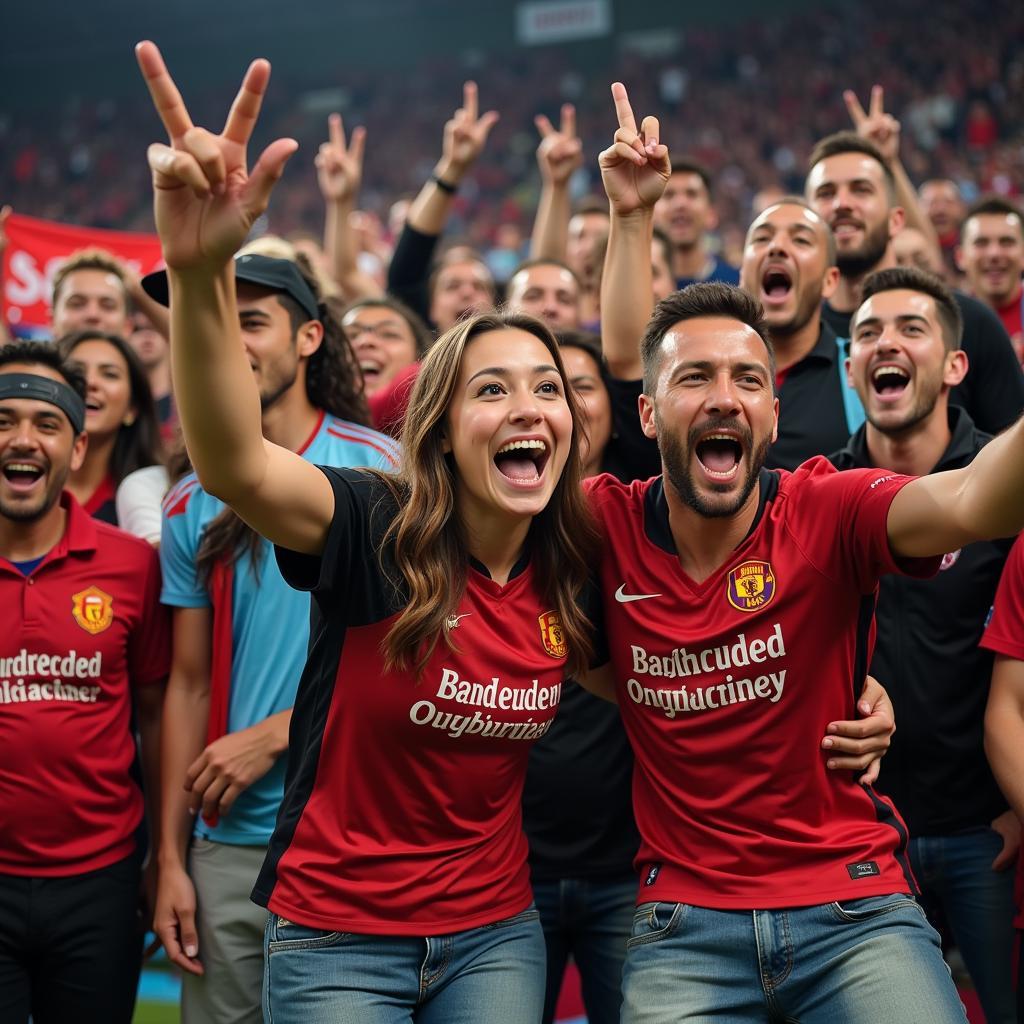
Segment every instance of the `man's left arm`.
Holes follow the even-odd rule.
[[[145,810],[149,831],[149,850],[143,876],[143,893],[145,901],[146,927],[150,929],[156,900],[156,891],[160,822],[160,739],[161,719],[166,682],[167,678],[133,687],[133,700],[140,743],[140,764],[142,773]]]
[[[1024,420],[1018,420],[1011,428],[985,446],[967,467],[920,477],[903,486],[893,499],[888,512],[887,529],[890,548],[895,556],[905,558],[930,557],[957,550],[971,542],[1014,536],[1024,527]]]

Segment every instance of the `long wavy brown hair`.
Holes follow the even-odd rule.
[[[404,427],[402,464],[397,474],[374,473],[390,490],[400,510],[385,532],[381,547],[392,544],[394,560],[409,593],[409,601],[381,644],[386,668],[412,669],[421,674],[441,638],[451,650],[456,650],[444,622],[456,608],[466,586],[469,555],[464,524],[460,522],[455,504],[457,473],[453,457],[443,451],[449,412],[466,347],[485,332],[517,329],[533,335],[545,345],[564,383],[567,379],[555,337],[541,321],[523,314],[500,311],[467,318],[440,337],[425,357],[411,395]],[[598,537],[581,487],[583,469],[579,449],[583,420],[568,383],[563,386],[573,422],[570,450],[563,472],[545,509],[533,518],[527,540],[536,585],[546,604],[559,615],[568,650],[566,668],[570,676],[588,668],[591,651],[590,624],[578,600],[588,580]]]

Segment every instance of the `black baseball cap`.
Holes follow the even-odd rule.
[[[308,315],[310,320],[320,320],[316,296],[292,260],[269,257],[257,254],[245,254],[234,257],[236,280],[247,282],[289,295]],[[169,305],[169,289],[166,271],[157,271],[142,278],[142,287],[149,296],[164,306]]]

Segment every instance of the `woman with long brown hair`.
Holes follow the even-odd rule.
[[[270,69],[254,62],[220,137],[194,127],[154,45],[139,46],[139,61],[173,144],[150,147],[156,215],[170,282],[174,380],[184,432],[200,482],[276,545],[285,578],[314,594],[311,646],[292,717],[285,799],[254,897],[272,911],[267,928],[264,1004],[267,1020],[534,1022],[543,1003],[544,947],[530,890],[519,804],[529,742],[545,734],[557,708],[563,676],[583,670],[589,661],[588,623],[579,601],[590,565],[592,532],[581,493],[580,423],[553,335],[532,318],[498,314],[472,318],[448,332],[425,357],[406,417],[404,460],[398,475],[317,468],[261,437],[259,397],[239,337],[231,256],[262,209],[295,144],[278,139],[247,175],[245,153]]]

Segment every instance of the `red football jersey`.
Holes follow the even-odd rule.
[[[157,553],[147,542],[90,518],[69,494],[61,499],[68,511],[67,528],[59,543],[28,576],[0,557],[0,604],[5,610],[5,624],[0,630],[0,854],[0,873],[30,876],[63,876],[96,870],[131,854],[143,809],[142,793],[129,774],[136,751],[132,734],[130,687],[160,682],[169,674],[170,647],[168,611],[159,604],[160,577]]]
[[[1024,535],[1017,539],[1012,547],[1001,576],[990,618],[980,642],[980,646],[1001,655],[1024,662]],[[1015,891],[1016,910],[1015,927],[1024,930],[1024,852],[1018,858]]]
[[[912,881],[905,855],[906,829],[890,802],[857,782],[854,773],[828,771],[820,744],[829,721],[856,718],[855,706],[873,646],[873,613],[879,575],[889,571],[935,572],[939,559],[897,565],[889,549],[885,522],[892,498],[910,478],[879,470],[838,472],[818,457],[791,473],[762,471],[759,509],[752,529],[725,564],[699,585],[682,572],[672,537],[661,478],[626,486],[605,475],[590,482],[591,495],[605,535],[601,573],[607,642],[616,677],[619,706],[636,755],[634,806],[643,842],[638,857],[640,901],[667,900],[723,909],[779,908],[911,890]]]
[[[529,565],[503,586],[470,568],[466,590],[445,627],[458,651],[440,641],[419,680],[411,672],[383,670],[381,644],[409,597],[386,548],[383,566],[377,552],[383,528],[394,514],[394,505],[381,486],[356,470],[325,470],[335,491],[336,512],[323,555],[318,559],[278,551],[283,575],[294,585],[314,590],[310,656],[299,685],[292,722],[285,795],[267,859],[254,890],[254,899],[280,915],[307,926],[365,934],[438,935],[489,924],[523,911],[532,901],[525,840],[521,825],[521,797],[530,743],[547,732],[560,700],[566,648],[557,615],[538,596]]]

